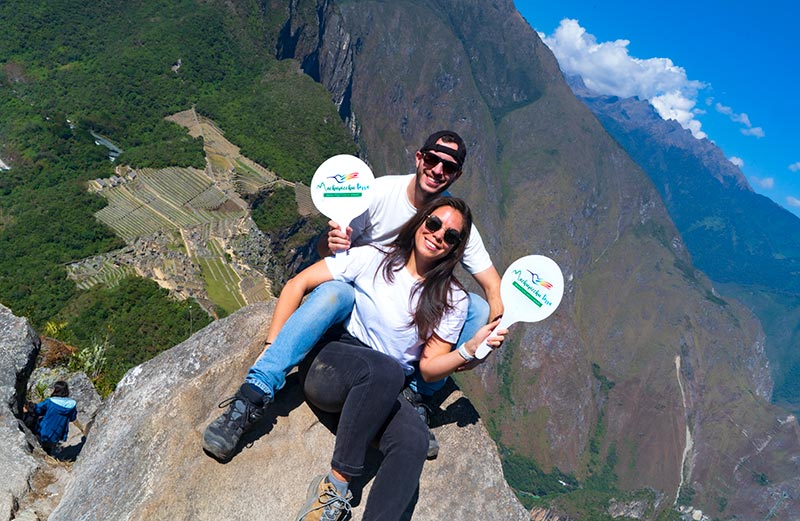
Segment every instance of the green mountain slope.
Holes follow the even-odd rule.
[[[138,352],[152,354],[176,344],[210,319],[185,302],[175,303],[153,283],[145,283],[158,298],[149,299],[133,294],[123,297],[124,288],[91,291],[114,293],[124,305],[112,307],[110,295],[88,298],[66,275],[66,264],[120,247],[123,243],[92,216],[106,204],[99,195],[87,193],[87,180],[112,177],[114,171],[105,148],[96,146],[91,131],[103,135],[124,150],[116,161],[137,168],[204,167],[203,143],[164,117],[192,107],[216,120],[243,152],[288,180],[309,180],[317,164],[333,153],[352,151],[354,146],[325,89],[298,71],[298,63],[276,61],[273,56],[277,28],[285,17],[285,9],[266,13],[243,6],[240,12],[216,3],[178,2],[108,2],[81,4],[59,0],[52,2],[2,2],[0,12],[4,35],[0,42],[0,156],[12,169],[0,172],[0,300],[17,313],[30,317],[41,332],[47,323],[58,324],[59,338],[87,349],[96,337],[117,347],[109,363],[110,386],[127,368],[143,359]],[[129,326],[133,316],[143,325],[134,333]],[[90,321],[88,309],[104,319]]]

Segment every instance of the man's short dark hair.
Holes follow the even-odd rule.
[[[431,150],[450,155],[455,159],[459,167],[462,167],[466,157],[466,146],[462,138],[456,132],[449,130],[442,130],[429,135],[420,151],[423,152]],[[455,143],[457,147],[456,151],[449,147],[444,147],[436,143],[440,140],[446,143]]]

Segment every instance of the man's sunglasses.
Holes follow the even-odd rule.
[[[444,242],[453,247],[457,246],[461,240],[461,233],[453,228],[448,228],[445,232],[443,238]],[[442,228],[443,224],[440,218],[434,215],[429,215],[424,222],[425,227],[431,232],[434,233]]]
[[[429,168],[435,168],[440,162],[442,165],[442,170],[444,174],[450,176],[455,174],[460,171],[461,167],[457,163],[444,159],[429,151],[422,152],[422,158],[425,164]]]

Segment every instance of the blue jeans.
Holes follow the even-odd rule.
[[[274,394],[285,385],[285,378],[289,371],[304,358],[330,327],[345,320],[351,314],[354,304],[354,288],[348,283],[337,281],[329,281],[318,286],[305,300],[286,322],[273,342],[250,369],[245,380],[261,389],[270,399],[274,398]],[[470,292],[467,320],[455,347],[468,340],[488,321],[489,306],[482,298]],[[424,395],[431,395],[445,385],[446,379],[426,384],[417,370],[410,385],[412,389]]]
[[[362,520],[399,520],[417,488],[429,445],[427,428],[414,408],[400,393],[405,384],[405,376],[401,365],[391,357],[368,347],[344,332],[339,340],[324,343],[306,372],[303,385],[307,400],[325,412],[339,414],[335,446],[331,464],[332,468],[349,476],[359,476],[363,473],[366,453],[371,440],[377,439],[379,451],[384,455],[370,492]]]

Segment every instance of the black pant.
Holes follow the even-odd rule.
[[[399,362],[384,354],[364,346],[357,340],[345,334],[340,340],[329,342],[320,350],[309,367],[305,380],[304,389],[307,399],[314,405],[325,412],[340,413],[334,452],[331,464],[332,468],[348,476],[359,476],[363,471],[366,452],[371,441],[378,436],[378,448],[384,458],[375,478],[366,505],[363,520],[377,519],[386,520],[399,519],[408,505],[418,485],[428,448],[427,428],[416,411],[407,400],[399,396],[405,385],[405,376]]]

